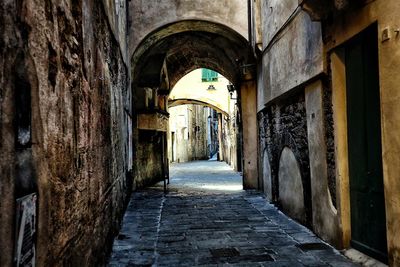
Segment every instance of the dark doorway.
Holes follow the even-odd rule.
[[[377,25],[374,24],[359,34],[345,45],[346,67],[347,107],[348,131],[348,141],[350,188],[351,214],[351,245],[355,248],[382,261],[387,262],[386,222],[382,165],[380,107],[378,53],[378,46]]]
[[[171,162],[175,162],[175,155],[174,157],[175,153],[174,149],[175,145],[175,132],[171,132]]]

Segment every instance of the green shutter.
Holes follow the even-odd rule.
[[[202,71],[202,81],[205,82],[218,81],[218,73],[212,70],[206,69],[203,68]]]
[[[210,70],[210,77],[212,81],[217,81],[218,79],[218,73],[214,71]]]
[[[207,80],[207,76],[208,78],[207,73],[208,75],[208,70],[203,68],[202,71],[202,82],[206,82]]]

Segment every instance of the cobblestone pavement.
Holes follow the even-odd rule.
[[[171,182],[168,195],[163,195],[162,184],[142,191],[133,193],[125,215],[121,231],[114,243],[113,251],[108,266],[270,266],[332,266],[336,267],[347,266],[356,266],[338,252],[315,236],[312,232],[285,216],[272,205],[267,203],[259,192],[241,190],[241,177],[222,162],[199,161],[188,163],[182,163],[171,166]]]

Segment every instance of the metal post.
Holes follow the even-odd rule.
[[[164,188],[164,194],[168,193],[167,192],[167,184],[166,177],[167,175],[165,158],[165,137],[166,133],[163,132],[161,138],[162,154],[161,152],[162,168],[162,173]]]
[[[167,158],[166,171],[167,184],[170,184],[169,168],[169,158]]]

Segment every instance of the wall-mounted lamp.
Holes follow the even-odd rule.
[[[215,90],[217,89],[213,86],[215,85],[210,84],[207,89],[208,90]]]
[[[242,74],[245,75],[249,74],[251,71],[251,69],[254,69],[255,65],[256,64],[244,64],[239,66],[242,70]]]
[[[233,98],[233,94],[235,90],[235,89],[234,85],[230,84],[228,84],[227,87],[228,91],[230,94],[230,99],[235,100],[238,98]]]

